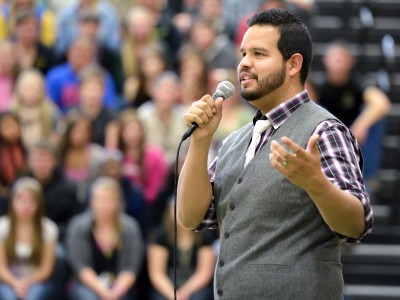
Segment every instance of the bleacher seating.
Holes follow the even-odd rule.
[[[373,205],[375,213],[375,223],[372,234],[367,241],[361,244],[343,246],[342,260],[347,297],[352,300],[387,300],[400,299],[400,67],[400,0],[316,0],[316,14],[311,21],[310,29],[314,43],[314,50],[315,54],[312,69],[313,80],[317,85],[323,76],[324,72],[321,59],[328,42],[337,39],[345,39],[350,43],[357,56],[358,62],[357,68],[382,87],[388,94],[393,104],[392,108],[387,118],[386,134],[383,142],[384,154],[377,182],[378,187],[373,198]],[[385,44],[393,47],[393,57],[388,56],[382,46]],[[384,88],[388,80],[388,88]]]

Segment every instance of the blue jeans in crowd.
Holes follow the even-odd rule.
[[[52,297],[53,290],[53,286],[51,282],[42,282],[44,283],[35,284],[31,285],[28,290],[27,297],[23,300],[50,300]],[[0,299],[3,300],[17,300],[19,299],[12,288],[8,285],[6,284],[0,283]]]
[[[82,283],[75,282],[72,288],[70,295],[70,299],[73,300],[100,300],[99,296],[92,290],[84,285],[80,284]],[[118,299],[121,300],[129,300],[134,298],[129,297],[126,295]]]

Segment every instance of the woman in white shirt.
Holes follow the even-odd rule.
[[[8,214],[0,218],[0,299],[7,300],[15,300],[19,299],[30,300],[41,300],[50,299],[53,288],[52,283],[48,280],[53,270],[55,255],[55,247],[58,237],[58,231],[56,225],[50,220],[44,216],[43,197],[41,186],[36,180],[32,178],[25,177],[16,181],[12,191],[10,204]]]

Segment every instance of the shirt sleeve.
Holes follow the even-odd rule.
[[[0,218],[0,243],[4,243],[9,233],[10,224],[9,220],[7,216],[4,216]]]
[[[365,229],[361,236],[357,239],[345,237],[337,233],[336,234],[347,242],[354,243],[361,242],[371,233],[373,221],[373,214],[368,195],[362,177],[362,157],[361,150],[355,138],[348,128],[339,122],[334,120],[322,121],[313,132],[320,135],[318,145],[321,157],[321,167],[323,172],[328,179],[342,190],[350,193],[360,200],[364,208],[365,222]]]
[[[195,230],[195,231],[199,231],[207,229],[215,229],[219,227],[216,215],[216,211],[214,201],[214,196],[212,196],[212,200],[210,206],[207,211],[205,215],[205,216],[200,224]],[[212,186],[212,189],[214,189],[214,182],[216,166],[217,166],[218,157],[217,156],[209,166],[208,170],[210,179],[210,182]],[[214,191],[213,190],[212,195],[214,195]]]
[[[43,238],[46,244],[47,243],[59,240],[58,239],[58,230],[57,226],[54,222],[47,218],[44,218],[42,222],[43,230]]]

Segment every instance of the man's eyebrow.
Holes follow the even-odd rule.
[[[247,51],[248,53],[248,51],[255,52],[261,52],[265,53],[269,52],[266,48],[260,47],[251,47],[253,48],[249,48]],[[244,48],[240,48],[239,52],[241,52],[239,53],[245,52],[245,49]]]

